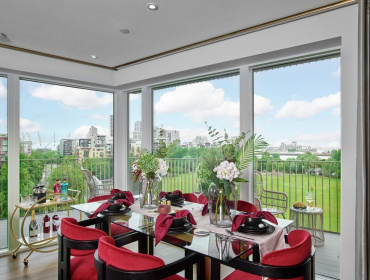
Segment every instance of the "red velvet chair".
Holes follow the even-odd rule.
[[[98,249],[95,253],[95,266],[98,272],[98,279],[104,279],[108,280],[112,279],[128,279],[132,280],[139,279],[148,279],[155,280],[159,279],[172,280],[184,280],[184,278],[176,274],[176,273],[188,268],[191,269],[190,273],[192,274],[192,268],[195,263],[201,263],[201,257],[194,253],[187,254],[184,258],[167,265],[165,265],[164,261],[157,257],[149,255],[137,253],[121,247],[120,238],[115,241],[115,240],[110,237],[101,237],[99,240],[99,244]],[[125,236],[121,239],[124,240]]]
[[[194,202],[192,203],[197,203],[197,198],[195,194],[191,193],[183,193],[183,194],[185,201]],[[199,198],[199,204],[204,204],[208,201],[206,196],[202,195],[200,195]]]
[[[282,279],[299,280],[314,279],[314,265],[313,254],[310,255],[312,247],[311,234],[304,230],[295,230],[290,232],[287,238],[290,247],[268,253],[262,259],[260,264],[249,265],[249,271],[253,270],[255,274],[244,272],[240,270],[236,270],[227,276],[224,280],[237,280],[241,279],[256,280],[262,280],[263,277],[257,275],[264,275],[269,280],[278,280]],[[240,262],[240,268],[242,268],[242,263]],[[279,269],[280,268],[286,268],[284,269]]]
[[[114,236],[120,235],[123,234],[130,232],[132,232],[133,231],[129,229],[119,225],[112,223],[111,224],[111,235]],[[94,202],[103,200],[107,200],[113,196],[110,194],[108,195],[103,195],[94,197],[89,199],[87,203]]]
[[[94,257],[93,255],[98,246],[98,239],[103,236],[108,236],[104,231],[98,229],[86,227],[85,226],[93,225],[101,221],[101,219],[97,218],[84,221],[78,223],[76,219],[68,217],[62,219],[60,233],[58,233],[59,246],[58,257],[58,280],[78,279],[80,280],[87,279],[89,280],[96,279],[97,275],[94,265]]]
[[[253,204],[242,200],[238,200],[237,205],[237,210],[240,211],[244,212],[253,213],[257,212],[257,207]]]

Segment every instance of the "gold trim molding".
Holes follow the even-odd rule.
[[[130,66],[148,61],[180,52],[213,43],[254,32],[274,26],[314,15],[358,3],[358,0],[344,0],[338,2],[289,16],[250,27],[201,41],[159,53],[112,67],[83,61],[46,53],[23,48],[0,43],[0,48],[5,48],[17,51],[43,56],[66,61],[111,70],[116,71],[122,68]]]

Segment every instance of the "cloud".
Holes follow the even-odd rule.
[[[41,125],[28,119],[20,118],[20,130],[26,132],[30,133],[32,132],[36,132],[41,130]]]
[[[55,101],[60,102],[68,108],[75,107],[80,110],[97,109],[103,108],[112,103],[113,101],[113,95],[109,93],[102,93],[101,97],[97,96],[96,92],[88,90],[81,89],[54,85],[44,85],[44,84],[39,87],[33,89],[31,93],[33,97],[39,98],[44,100]]]
[[[328,96],[317,98],[311,101],[295,100],[291,100],[284,104],[280,110],[279,110],[275,116],[276,119],[283,118],[287,118],[292,117],[290,118],[304,119],[312,116],[322,111],[335,107],[340,106],[340,92],[336,93]]]
[[[7,96],[7,90],[3,84],[2,85],[1,77],[0,79],[0,99],[5,99]]]
[[[94,114],[96,115],[92,115],[91,118],[91,119],[104,120],[108,120],[109,116],[108,115]]]
[[[341,75],[341,68],[339,67],[337,71],[330,73],[334,76],[340,77]]]
[[[256,116],[260,116],[272,111],[273,110],[273,106],[269,103],[271,103],[271,99],[266,98],[262,96],[256,95],[254,95],[254,115]]]
[[[332,112],[332,115],[338,116],[341,115],[341,111],[340,107],[335,108]]]
[[[83,126],[78,127],[80,128],[75,129],[73,133],[72,134],[74,138],[85,138],[88,133],[91,126],[92,125],[85,125]],[[99,135],[104,135],[108,136],[109,134],[109,129],[100,126],[94,125],[93,126],[97,128],[98,134]]]
[[[217,89],[209,82],[199,82],[201,83],[190,84],[177,87],[174,91],[170,91],[163,94],[158,102],[154,106],[156,114],[175,113],[179,112],[184,114],[183,116],[196,123],[202,122],[212,118],[221,117],[228,121],[232,121],[235,123],[239,123],[239,116],[240,106],[238,100],[236,103],[225,98],[225,93],[223,89]]]
[[[1,119],[0,120],[0,126],[6,126],[6,121],[5,121]]]
[[[337,132],[329,132],[318,134],[308,134],[298,133],[294,138],[299,144],[304,145],[311,145],[310,143],[316,144],[317,143],[322,143],[326,145],[330,143],[338,143],[340,144],[335,147],[340,147],[341,136],[340,131],[335,131]]]
[[[140,94],[130,93],[129,96],[129,100],[131,101],[138,100],[140,96]]]

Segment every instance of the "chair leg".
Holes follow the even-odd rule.
[[[197,264],[197,280],[204,280],[206,276],[205,269],[206,269],[205,262],[205,257],[200,255],[199,256],[199,260]]]
[[[185,271],[185,278],[188,280],[193,280],[193,266],[190,266],[186,268]],[[189,255],[190,254],[192,253],[190,251],[185,249],[185,256]]]

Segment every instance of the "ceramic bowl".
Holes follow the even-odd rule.
[[[159,205],[158,208],[158,213],[161,214],[168,214],[171,210],[171,206],[169,205]]]
[[[248,217],[249,218],[246,218],[244,225],[247,226],[257,226],[261,223],[262,219],[262,217],[256,217],[252,218]]]
[[[107,207],[107,210],[110,211],[119,211],[122,207],[123,204],[121,203],[113,203]]]

